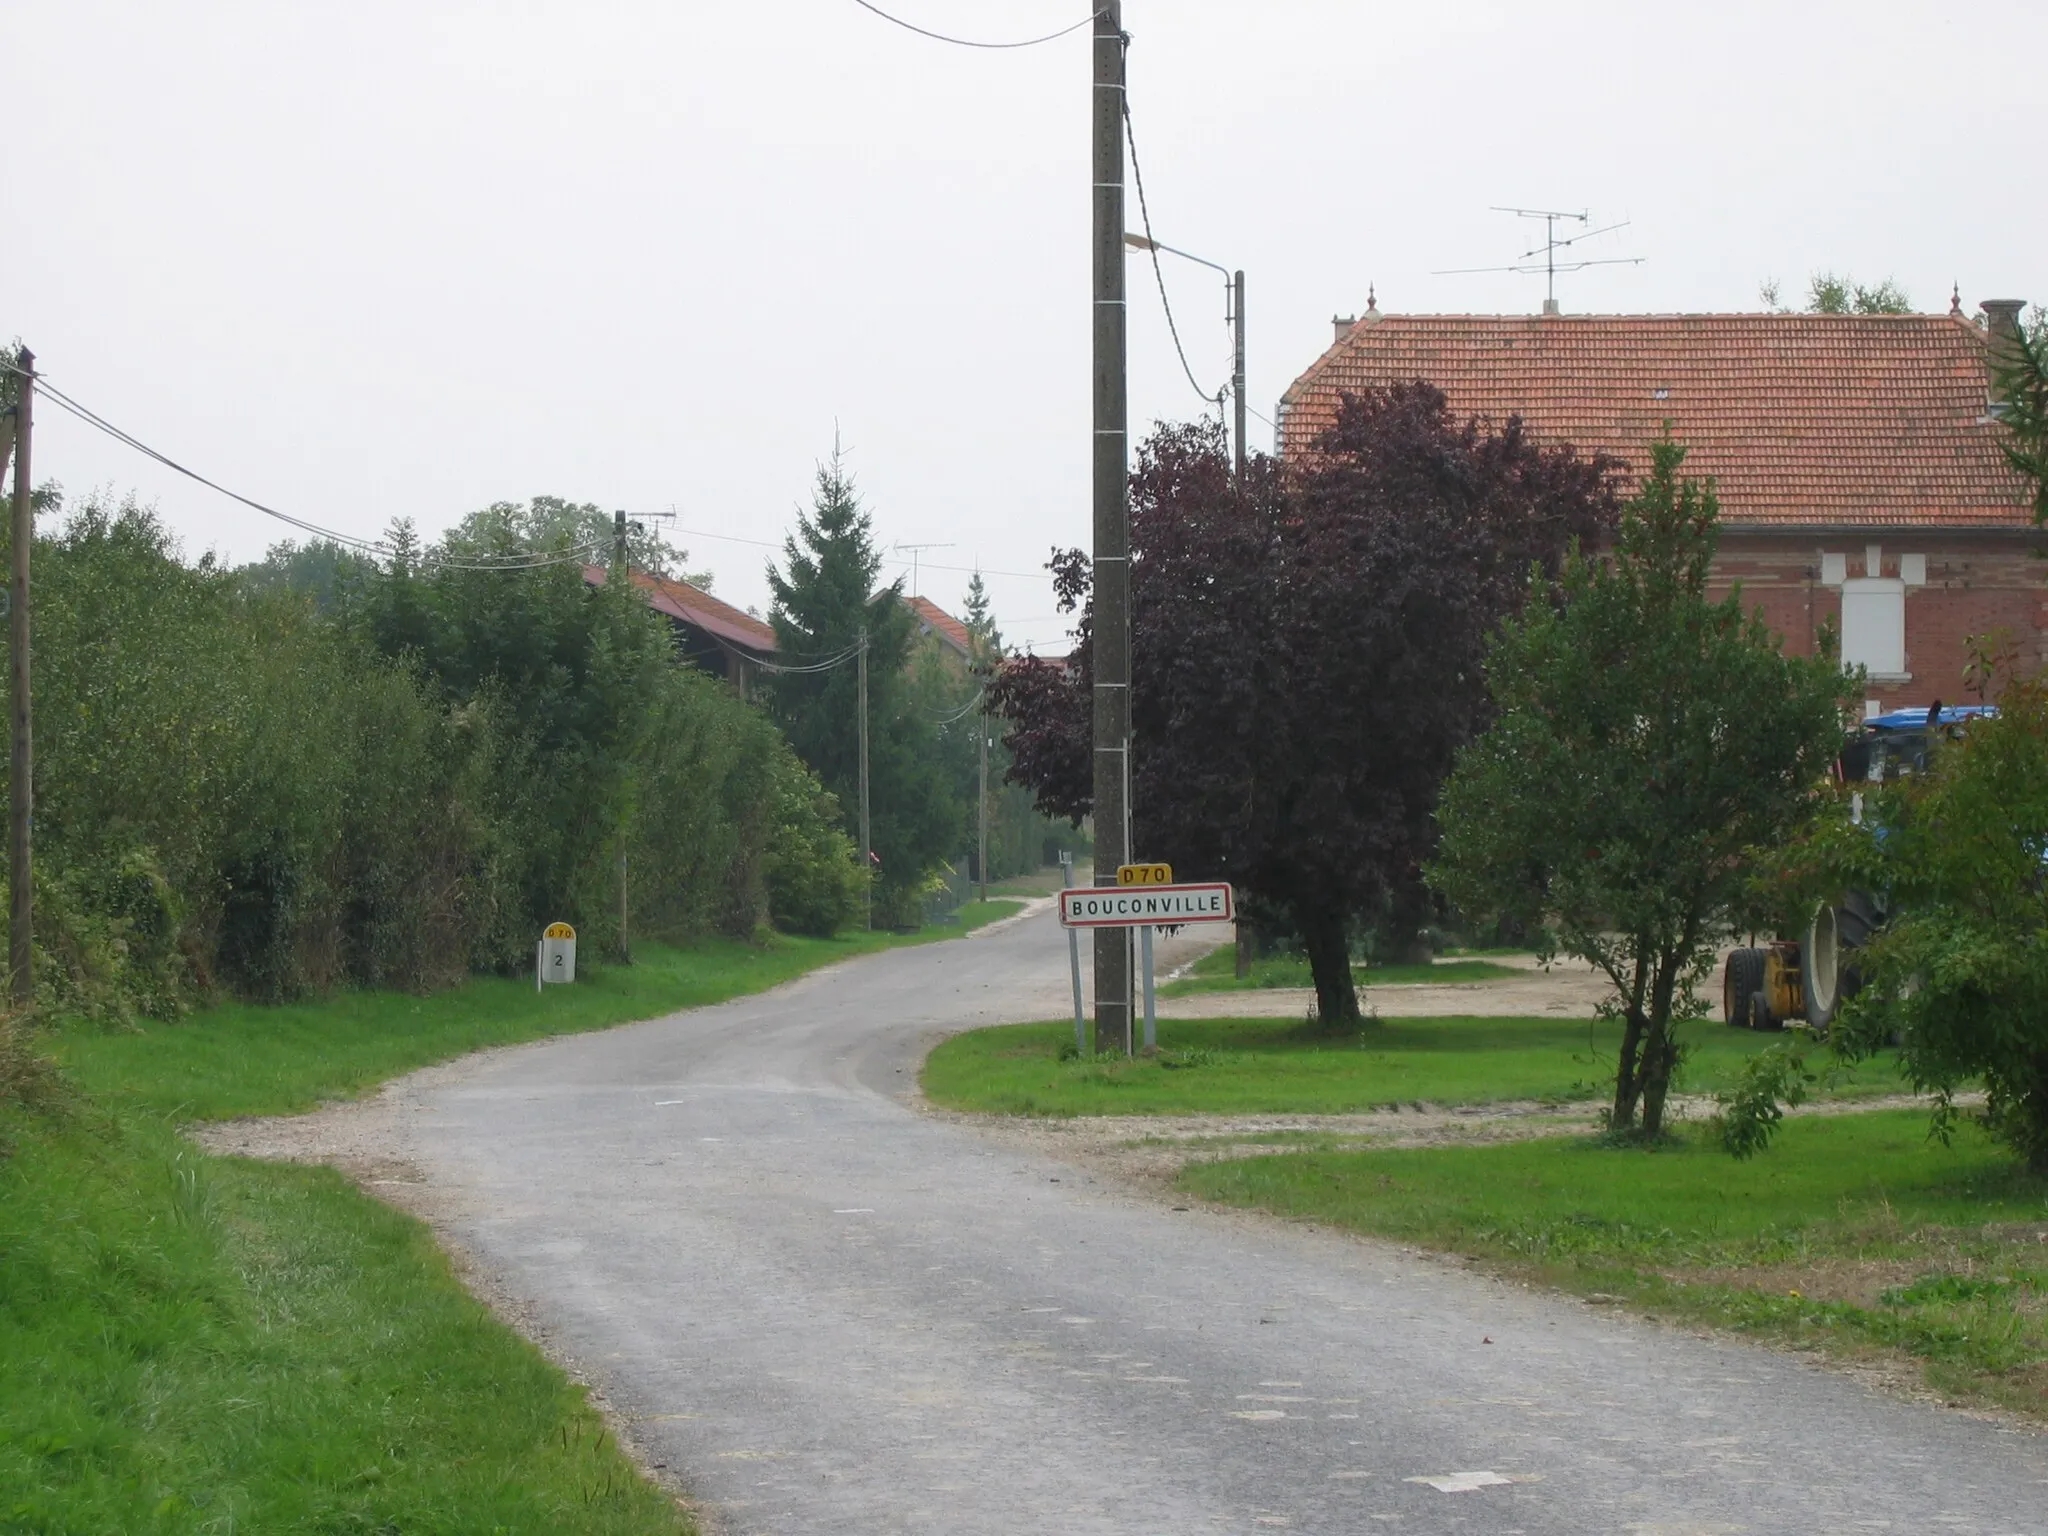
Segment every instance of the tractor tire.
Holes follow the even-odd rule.
[[[1723,1002],[1724,1022],[1732,1027],[1753,1028],[1752,1001],[1759,994],[1764,982],[1765,966],[1765,951],[1759,948],[1738,948],[1730,953],[1724,968]]]
[[[1884,917],[1866,893],[1851,891],[1840,905],[1817,908],[1802,945],[1802,967],[1807,1005],[1807,1019],[1816,1032],[1824,1035],[1839,1013],[1841,1004],[1858,992],[1861,980],[1854,955],[1881,926]]]
[[[1845,994],[1843,986],[1847,948],[1842,910],[1825,904],[1816,909],[1802,942],[1800,960],[1807,1022],[1817,1035],[1825,1035],[1838,1013]]]
[[[1772,1012],[1767,992],[1760,987],[1752,995],[1750,1007],[1750,1028],[1762,1031],[1776,1031],[1784,1028],[1784,1023]]]

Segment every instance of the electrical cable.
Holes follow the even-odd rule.
[[[366,555],[388,557],[395,552],[387,542],[341,533],[281,511],[225,487],[156,450],[60,390],[38,374],[37,393],[80,420],[165,467],[243,505],[314,536]],[[531,570],[583,562],[585,557],[603,549],[608,541],[599,540],[562,551],[533,551],[497,559],[458,560],[422,553],[421,563],[439,569],[482,572]],[[6,365],[10,372],[28,376],[12,363]]]
[[[986,696],[986,688],[977,691],[976,695],[959,708],[950,712],[939,714],[929,711],[920,711],[942,726],[956,722],[981,706]]]
[[[766,671],[780,675],[811,675],[833,670],[858,656],[866,649],[865,639],[856,642],[830,660],[804,666],[788,666],[757,660],[754,664]]]
[[[930,39],[949,44],[980,49],[1003,50],[1030,47],[1057,40],[1094,23],[1100,15],[1098,11],[1058,31],[1038,37],[1016,41],[992,42],[963,39],[925,29],[891,14],[866,0],[854,0],[857,4],[879,17],[909,31]]]
[[[1188,362],[1168,296],[1157,246],[1154,240],[1135,138],[1127,85],[1122,100],[1125,136],[1130,149],[1133,178],[1138,195],[1141,217],[1157,287],[1175,350],[1190,386],[1206,404],[1220,404],[1223,391],[1207,392],[1198,382]]]
[[[1027,573],[979,567],[961,567],[925,561],[915,562],[922,569],[960,573],[1021,579],[1042,580],[1047,574],[1044,569]],[[782,549],[784,541],[760,539],[678,526],[672,531],[679,535],[695,539],[710,539],[772,549]],[[912,561],[891,556],[877,556],[884,563],[898,565],[907,569],[913,566]]]

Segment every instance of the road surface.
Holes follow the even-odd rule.
[[[400,1083],[370,1110],[394,1167],[425,1181],[439,1225],[549,1346],[595,1381],[650,1458],[691,1488],[719,1531],[1182,1536],[1192,1533],[1482,1532],[1531,1536],[2048,1532],[2048,1441],[2034,1433],[1877,1395],[1852,1379],[1764,1349],[1695,1338],[1373,1243],[1226,1212],[1180,1210],[910,1103],[917,1061],[934,1038],[963,1026],[1063,1010],[1065,940],[1044,914],[986,935],[858,960],[762,996],[639,1025],[489,1054]]]

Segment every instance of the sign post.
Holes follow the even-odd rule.
[[[1139,928],[1143,985],[1143,1048],[1148,1052],[1155,1050],[1157,1045],[1156,1018],[1156,984],[1153,951],[1155,929],[1151,924]]]
[[[1079,936],[1076,930],[1069,926],[1068,932],[1077,1053],[1087,1055],[1087,1044],[1079,950]],[[1073,854],[1062,849],[1060,856],[1064,887],[1070,891],[1074,885]]]
[[[1156,1016],[1156,977],[1153,954],[1155,926],[1147,925],[1139,928],[1140,958],[1143,981],[1143,1049],[1149,1053],[1157,1049]],[[1142,886],[1167,886],[1173,883],[1172,867],[1167,863],[1122,864],[1118,870],[1118,887],[1123,888]]]
[[[1082,928],[1138,928],[1144,974],[1144,1047],[1156,1049],[1156,994],[1153,971],[1153,928],[1188,923],[1234,921],[1234,890],[1227,882],[1173,884],[1169,865],[1130,865],[1120,867],[1118,887],[1065,888],[1059,896],[1059,916],[1077,956],[1076,932]],[[1078,964],[1075,959],[1077,1035],[1080,1021]]]

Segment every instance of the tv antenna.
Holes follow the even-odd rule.
[[[1524,219],[1543,219],[1545,226],[1545,241],[1520,255],[1515,262],[1504,266],[1438,270],[1431,275],[1453,275],[1499,272],[1526,274],[1543,273],[1546,277],[1545,314],[1558,313],[1555,295],[1555,276],[1559,271],[1570,272],[1597,265],[1622,264],[1642,264],[1646,258],[1581,258],[1558,261],[1559,251],[1569,252],[1580,242],[1629,226],[1629,219],[1594,229],[1583,228],[1590,222],[1589,212],[1495,206],[1490,211],[1505,212]],[[1561,238],[1555,233],[1560,221],[1577,221],[1579,231]],[[1540,263],[1531,259],[1541,256]]]
[[[899,554],[906,551],[910,554],[912,567],[912,597],[919,596],[919,558],[922,551],[958,547],[950,542],[911,543],[899,541],[891,545],[891,550]]]

